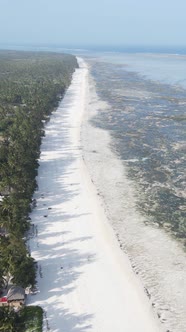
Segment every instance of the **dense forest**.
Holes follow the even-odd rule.
[[[41,141],[44,134],[44,123],[49,120],[50,113],[54,111],[65,92],[71,81],[72,75],[77,66],[77,59],[73,56],[64,54],[10,51],[0,51],[0,290],[3,290],[10,282],[25,288],[29,286],[33,287],[36,282],[36,263],[30,255],[27,244],[27,236],[30,226],[29,214],[33,204],[32,197],[37,185],[36,180]],[[0,315],[1,327],[3,323],[3,314],[1,309]],[[7,330],[4,326],[3,331],[16,331],[16,327]]]

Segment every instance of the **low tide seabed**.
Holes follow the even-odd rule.
[[[186,229],[185,220],[185,142],[185,117],[186,91],[180,86],[173,86],[146,79],[134,72],[128,71],[123,66],[88,58],[88,62],[90,67],[89,102],[87,113],[87,118],[83,125],[82,136],[84,144],[84,156],[99,195],[103,197],[103,202],[107,215],[118,238],[121,247],[128,255],[134,270],[141,280],[153,306],[166,331],[175,332],[186,331],[185,309],[186,299],[186,284],[184,276],[186,269],[186,256],[184,250]]]

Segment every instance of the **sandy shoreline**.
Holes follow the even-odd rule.
[[[39,173],[38,178],[38,190],[35,194],[37,205],[31,215],[36,231],[35,235],[30,241],[31,254],[38,262],[38,293],[29,298],[29,303],[42,306],[45,312],[45,331],[60,332],[81,332],[85,331],[104,332],[149,332],[160,331],[160,327],[153,315],[151,305],[147,298],[139,281],[131,269],[128,259],[121,251],[107,220],[101,201],[91,180],[82,156],[82,149],[80,135],[81,123],[83,119],[83,113],[87,106],[88,99],[88,69],[84,62],[79,59],[80,67],[74,75],[72,83],[62,102],[46,127],[46,135],[42,142]]]
[[[170,237],[166,232],[146,222],[145,216],[141,215],[136,205],[135,190],[136,192],[135,182],[131,181],[127,175],[127,171],[126,166],[118,154],[111,136],[108,131],[99,128],[95,123],[100,123],[95,119],[99,116],[99,112],[110,113],[110,105],[100,99],[96,92],[95,80],[90,75],[89,82],[90,95],[88,109],[85,115],[82,130],[83,154],[91,177],[102,200],[104,209],[110,224],[120,244],[122,251],[125,252],[130,259],[133,270],[141,281],[162,324],[162,330],[174,332],[186,331],[186,318],[185,314],[186,294],[186,283],[185,279],[186,263],[186,256],[179,242]]]

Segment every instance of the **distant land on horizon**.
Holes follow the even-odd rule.
[[[66,52],[66,51],[87,52],[101,52],[136,53],[154,53],[177,54],[181,54],[186,55],[186,45],[165,46],[159,45],[161,46],[155,45],[92,45],[88,45],[57,44],[35,43],[15,43],[17,44],[9,43],[0,43],[0,50],[7,49],[14,50],[47,51],[62,51]]]

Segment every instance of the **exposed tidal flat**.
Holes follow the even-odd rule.
[[[96,125],[109,130],[113,139],[112,147],[117,153],[124,163],[127,168],[129,177],[135,180],[137,184],[136,191],[139,195],[138,200],[138,208],[143,214],[148,215],[147,222],[153,223],[170,230],[175,237],[182,239],[183,245],[186,238],[186,195],[185,191],[186,179],[185,171],[186,163],[185,155],[186,153],[186,115],[185,111],[186,101],[186,91],[180,87],[175,88],[170,86],[143,79],[134,73],[121,70],[114,66],[114,70],[107,65],[108,77],[105,73],[104,64],[96,65],[93,70],[95,76],[100,78],[96,83],[100,97],[108,101],[111,107],[110,111],[106,110],[101,112],[93,121]],[[111,76],[108,72],[112,72]]]
[[[129,70],[124,65],[110,63],[95,58],[89,59],[90,71],[91,75],[90,80],[89,103],[86,120],[83,127],[82,134],[84,145],[84,156],[93,180],[102,199],[106,212],[118,238],[121,247],[128,255],[135,272],[140,278],[165,331],[177,332],[186,331],[186,319],[185,315],[186,297],[186,284],[185,280],[186,262],[185,246],[186,228],[186,196],[185,189],[186,117],[185,113],[186,99],[186,90],[180,85],[173,85],[152,80]]]

